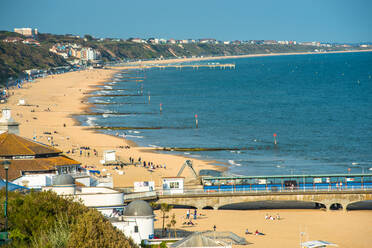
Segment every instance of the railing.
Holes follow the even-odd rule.
[[[240,189],[233,188],[229,189],[219,189],[215,190],[201,189],[184,189],[182,193],[169,190],[157,190],[157,196],[170,195],[176,196],[195,195],[212,195],[218,194],[223,195],[240,194],[238,193],[246,194],[244,193],[255,194],[268,194],[283,193],[287,193],[300,194],[305,192],[309,193],[324,192],[330,192],[336,193],[345,192],[364,191],[368,191],[372,190],[372,185],[367,186],[359,187],[346,187],[335,189],[332,187],[325,188],[307,187],[303,187],[299,188],[299,187],[291,189],[286,188],[284,189],[271,189],[267,188],[263,189],[250,189],[246,188]]]
[[[236,190],[235,188],[230,189],[214,190],[201,189],[197,189],[171,190],[159,190],[147,192],[141,192],[124,194],[124,200],[129,200],[149,198],[154,198],[164,196],[169,196],[180,197],[191,196],[218,195],[227,195],[250,194],[255,194],[259,195],[264,194],[268,194],[285,193],[292,194],[313,193],[323,192],[326,193],[334,193],[351,192],[372,191],[372,185],[366,185],[362,187],[346,187],[335,189],[332,187],[325,188],[303,187],[300,188],[298,187],[291,189],[286,188],[282,189],[267,189],[269,188],[261,189],[240,189]]]

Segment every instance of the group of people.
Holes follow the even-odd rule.
[[[140,156],[136,162],[135,159],[131,157],[129,157],[129,160],[130,164],[143,166],[144,168],[153,169],[162,168],[166,169],[166,165],[164,164],[165,165],[158,164],[154,164],[153,162],[149,162],[143,161],[142,160]]]
[[[186,215],[186,219],[191,219],[191,213],[190,208],[188,211],[187,209]],[[197,209],[194,209],[193,218],[195,221],[197,218]]]
[[[248,229],[246,229],[245,233],[246,235],[250,234],[259,235],[266,235],[264,233],[260,232],[257,230],[253,233],[248,231]]]
[[[80,149],[71,149],[71,151],[69,150],[65,153],[69,154],[72,153],[70,154],[75,154],[76,150],[80,151],[79,152],[79,155],[82,156],[90,157],[91,153],[90,155],[91,150],[90,147],[80,147]],[[97,157],[98,155],[98,151],[95,149],[93,149],[93,155]]]
[[[265,220],[280,220],[280,215],[277,213],[275,217],[271,215],[266,214],[265,216]]]
[[[194,211],[192,214],[190,208],[188,211],[187,209],[186,216],[186,221],[182,223],[184,224],[182,225],[189,225],[194,226],[195,224],[192,220],[192,219],[196,220],[197,218],[197,209],[194,209]]]

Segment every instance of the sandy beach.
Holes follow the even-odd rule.
[[[230,231],[246,239],[250,244],[246,246],[241,246],[237,245],[234,247],[249,247],[251,248],[260,247],[264,248],[273,247],[285,248],[290,247],[300,247],[300,239],[303,232],[302,241],[321,240],[331,242],[336,244],[341,248],[366,248],[371,247],[372,241],[372,215],[371,211],[351,211],[347,212],[339,211],[303,210],[198,210],[198,214],[203,214],[197,220],[193,220],[194,226],[183,225],[187,210],[183,209],[174,209],[167,215],[171,216],[174,212],[176,216],[176,228],[191,231],[212,231],[215,224],[217,232]],[[156,211],[157,219],[155,223],[155,228],[161,229],[162,223],[161,215],[160,211]],[[265,220],[265,214],[275,216],[279,214],[281,220]],[[265,235],[244,234],[247,228],[249,232],[253,233],[257,230]]]
[[[161,184],[161,177],[176,175],[186,158],[181,156],[155,153],[152,148],[138,147],[132,142],[125,139],[95,132],[85,127],[79,126],[71,115],[81,113],[88,110],[90,106],[85,101],[86,95],[98,85],[111,79],[114,74],[129,67],[120,67],[111,69],[96,69],[72,72],[51,76],[28,83],[21,89],[11,90],[12,95],[7,104],[0,106],[12,108],[12,118],[20,123],[20,135],[32,139],[35,135],[37,141],[47,144],[52,144],[51,136],[56,147],[66,153],[74,148],[85,147],[90,147],[90,152],[76,153],[67,155],[81,162],[82,166],[96,168],[112,175],[115,187],[134,187],[132,182],[154,180],[158,188]],[[251,210],[247,211],[227,210],[199,210],[206,215],[197,220],[195,226],[189,227],[182,225],[186,210],[171,210],[177,214],[177,227],[192,231],[211,230],[213,225],[217,225],[217,231],[231,231],[241,236],[246,237],[247,241],[253,243],[248,247],[299,247],[300,233],[305,232],[303,238],[307,240],[324,240],[336,243],[341,247],[371,247],[372,241],[372,211],[333,211],[327,212],[319,210]],[[102,166],[99,161],[102,160],[102,155],[104,150],[115,150],[122,161],[128,162],[130,156],[136,160],[141,157],[142,161],[152,162],[157,165],[166,165],[166,169],[158,168],[152,171],[145,168],[132,165],[127,166],[122,169],[123,175],[112,168]],[[225,166],[217,166],[207,161],[192,159],[196,171],[203,169],[226,170]],[[149,61],[143,62],[140,66],[155,63],[173,63],[186,61],[185,59],[174,59],[176,60]],[[267,212],[273,215],[279,213],[282,218],[278,221],[267,221],[263,218]],[[243,234],[247,228],[251,232],[257,230],[267,234],[263,236],[247,235]],[[160,215],[157,211],[156,229],[161,226]],[[190,171],[185,169],[183,176],[192,180]],[[25,99],[26,105],[17,105],[20,99]],[[212,58],[201,58],[205,60],[215,60],[220,58],[214,57]],[[94,156],[93,149],[98,150],[98,156]],[[221,58],[238,58],[235,56],[227,56]],[[246,57],[261,56],[259,55],[247,55]],[[201,59],[190,59],[189,61],[195,61]],[[270,56],[275,54],[263,55]]]
[[[161,177],[168,176],[175,176],[186,158],[178,156],[154,153],[152,148],[136,147],[134,143],[125,139],[95,132],[86,127],[78,126],[71,115],[86,111],[89,105],[83,103],[85,95],[97,85],[111,78],[119,69],[111,70],[91,70],[72,72],[47,77],[32,83],[26,83],[22,89],[13,90],[14,94],[5,106],[12,108],[12,117],[20,123],[20,135],[32,139],[35,135],[37,141],[51,145],[52,139],[55,146],[71,157],[82,163],[82,167],[89,167],[101,170],[103,175],[108,174],[112,175],[115,187],[133,187],[133,182],[155,180],[156,187],[160,185]],[[166,169],[160,168],[151,171],[145,168],[131,165],[124,168],[122,176],[112,167],[103,167],[99,161],[103,159],[102,155],[104,150],[115,150],[118,157],[125,162],[129,162],[129,157],[134,158],[136,162],[141,157],[141,161],[152,162],[156,165],[166,165]],[[196,170],[218,168],[205,161],[193,160]],[[73,154],[68,152],[75,148],[89,147],[91,151],[84,151],[81,156],[78,151]],[[26,105],[18,105],[20,98],[26,101]],[[186,169],[183,176],[188,177],[192,174]],[[94,156],[93,149],[98,152],[98,156]],[[52,133],[50,135],[44,133]]]

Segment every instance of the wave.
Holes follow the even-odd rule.
[[[125,135],[125,137],[133,138],[137,138],[141,139],[145,137],[144,136],[130,135]]]
[[[157,148],[162,148],[160,146],[149,144],[148,146],[150,147]]]
[[[228,160],[228,163],[233,166],[241,166],[241,164],[237,163],[233,160]]]
[[[134,133],[137,134],[142,133],[140,131],[132,130],[127,131],[130,133]]]
[[[95,122],[94,121],[98,119],[95,117],[88,117],[86,123],[90,126],[95,126]]]

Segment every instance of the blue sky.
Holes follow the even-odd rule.
[[[49,0],[0,0],[0,30],[11,30],[15,27],[29,27],[38,28],[40,32],[59,34],[71,33],[79,35],[90,34],[96,37],[114,37],[121,38],[138,37],[147,38],[151,37],[183,39],[188,38],[216,38],[220,40],[237,40],[264,39],[310,41],[351,42],[372,41],[372,0],[224,0],[191,0],[183,1],[171,0],[143,1],[111,0],[65,0],[61,1]]]

